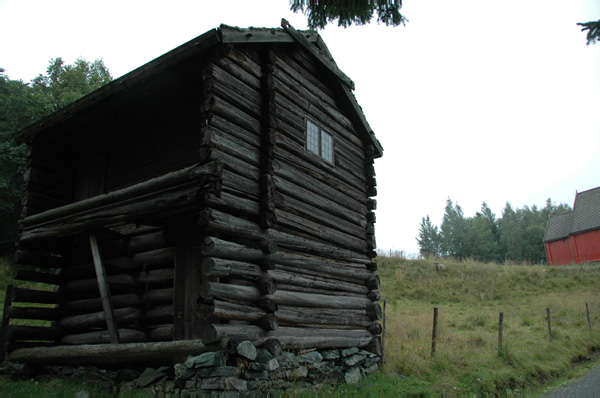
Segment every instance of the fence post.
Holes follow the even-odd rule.
[[[552,338],[551,319],[551,312],[549,307],[546,308],[547,317],[548,331],[549,339],[551,342],[553,338]]]
[[[591,321],[590,316],[588,303],[586,303],[586,312],[588,324],[588,328],[590,332],[591,330]]]
[[[499,315],[498,334],[498,354],[502,354],[501,353],[503,349],[503,342],[502,344],[503,336],[503,312],[500,312]]]
[[[386,300],[384,300],[383,303],[383,317],[382,322],[383,326],[382,335],[382,348],[383,346],[382,354],[382,358],[381,362],[383,367],[385,363],[385,347],[386,327]]]
[[[437,342],[438,326],[438,308],[434,306],[433,323],[432,339],[431,352],[431,356],[433,357],[435,353],[436,349]]]

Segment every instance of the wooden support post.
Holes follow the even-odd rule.
[[[203,281],[201,266],[203,259],[201,252],[202,237],[200,227],[192,220],[185,220],[177,225],[175,267],[173,299],[175,319],[174,324],[174,340],[198,339],[201,334],[201,320],[196,314],[198,298],[200,297],[200,287]]]
[[[498,352],[499,354],[502,352],[503,348],[503,342],[502,344],[503,336],[503,312],[500,312],[499,315],[498,334]]]
[[[111,344],[119,344],[119,333],[116,324],[112,305],[110,297],[110,292],[106,277],[101,255],[95,234],[92,231],[89,235],[89,239],[97,278],[98,285],[105,317],[110,337]]]
[[[434,306],[433,323],[432,338],[431,353],[432,358],[435,354],[437,342],[438,328],[438,308]]]
[[[549,340],[552,341],[553,337],[552,338],[551,320],[551,313],[550,308],[546,308],[547,320],[548,330]]]
[[[7,332],[10,321],[9,318],[9,309],[11,305],[11,302],[9,294],[13,289],[13,285],[8,285],[6,291],[6,295],[3,308],[2,323],[2,328],[0,331],[0,361],[5,361],[6,351],[9,342],[7,340]]]
[[[591,330],[591,321],[590,316],[588,303],[586,303],[586,312],[588,324],[588,328],[590,332]]]

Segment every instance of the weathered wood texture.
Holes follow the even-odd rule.
[[[259,345],[270,339],[278,339],[284,348],[318,348],[341,347],[365,347],[369,345],[373,339],[373,335],[367,330],[354,329],[356,330],[326,329],[281,327],[273,331],[268,332],[257,326],[251,325],[221,325],[215,324],[207,327],[203,333],[203,342],[207,343],[219,341],[225,338],[229,338],[237,340],[251,340],[254,344]]]
[[[20,236],[20,242],[43,238],[50,238],[87,231],[93,228],[120,222],[129,222],[139,219],[158,217],[161,212],[179,212],[192,206],[199,206],[200,199],[210,192],[218,192],[222,173],[222,165],[219,161],[207,164],[194,166],[171,173],[104,195],[97,196],[26,218],[22,222],[24,228]]]
[[[12,288],[11,300],[58,304],[55,308],[13,307],[8,312],[16,317],[57,321],[45,336],[38,329],[7,328],[13,336],[27,336],[62,345],[107,344],[110,340],[89,248],[78,234],[97,233],[117,328],[122,342],[138,342],[153,352],[181,356],[180,348],[145,345],[150,341],[248,339],[258,344],[272,338],[291,348],[363,347],[377,350],[381,316],[379,280],[374,271],[376,184],[373,160],[375,152],[348,111],[347,92],[331,82],[333,66],[317,62],[309,50],[293,44],[273,44],[257,46],[222,46],[213,56],[190,61],[160,81],[150,82],[144,90],[131,93],[111,120],[77,127],[89,130],[89,142],[79,137],[73,145],[79,154],[71,161],[40,146],[31,151],[28,162],[29,195],[24,201],[25,216],[20,237],[19,263],[44,268],[46,272],[18,271],[19,278],[58,286],[56,293]],[[334,137],[334,164],[330,164],[305,149],[307,118],[316,123]],[[94,356],[107,363],[155,358],[155,353],[128,358],[125,349],[109,360],[106,346],[84,352],[83,359]],[[49,350],[47,357],[75,364],[72,351]],[[165,92],[164,98],[154,102],[154,92]],[[30,358],[36,351],[23,351],[23,358]],[[111,130],[105,139],[98,133]],[[142,121],[144,111],[152,114]]]
[[[221,346],[205,345],[199,340],[180,341],[124,344],[114,345],[90,345],[26,348],[15,350],[8,355],[7,360],[24,363],[43,364],[60,364],[79,365],[98,364],[111,365],[127,363],[133,364],[144,363],[163,363],[181,355],[198,355],[205,352],[219,350]]]

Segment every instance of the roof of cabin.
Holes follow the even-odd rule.
[[[544,239],[544,242],[549,242],[566,238],[569,236],[593,230],[600,229],[600,187],[577,193],[574,202],[573,210],[571,211],[555,215],[549,219]]]
[[[373,146],[375,158],[382,156],[383,149],[375,136],[353,94],[354,82],[338,68],[322,39],[316,32],[295,30],[286,20],[282,18],[282,28],[241,28],[222,25],[218,28],[210,30],[203,34],[111,82],[54,113],[16,133],[15,137],[18,142],[32,143],[35,137],[47,129],[58,125],[73,118],[82,111],[90,109],[99,102],[118,95],[137,85],[147,81],[166,69],[200,53],[204,53],[216,44],[295,43],[309,52],[319,64],[323,68],[329,71],[337,79],[332,79],[342,92],[347,102],[350,113],[366,143]]]

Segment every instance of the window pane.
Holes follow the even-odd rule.
[[[318,126],[311,122],[307,120],[307,129],[306,146],[308,150],[318,155],[319,153],[319,131]]]
[[[324,160],[330,163],[333,163],[333,137],[329,134],[324,131],[321,131],[321,155]]]

